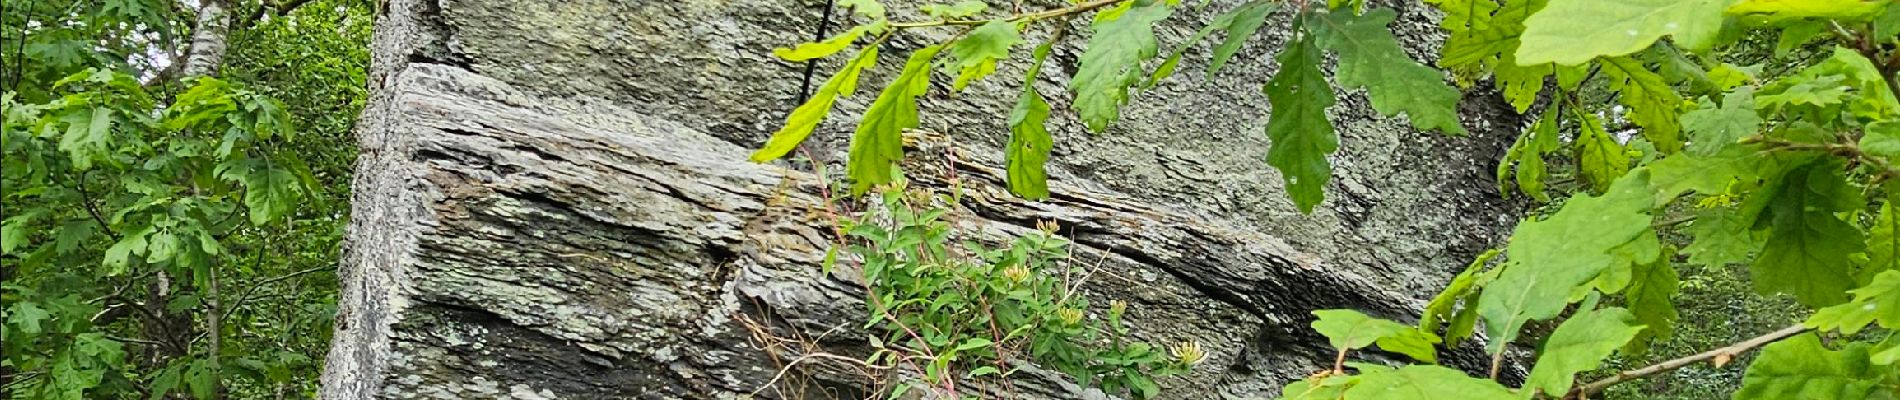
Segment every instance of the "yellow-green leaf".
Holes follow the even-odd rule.
[[[1691,50],[1701,50],[1712,46],[1724,20],[1722,12],[1732,0],[1551,0],[1548,5],[1525,21],[1526,29],[1516,54],[1519,65],[1551,63],[1563,65],[1578,65],[1597,57],[1626,55],[1645,49],[1663,36],[1673,36],[1676,42]]]
[[[821,88],[788,116],[785,125],[773,134],[764,146],[750,155],[750,160],[754,162],[763,162],[778,159],[792,151],[810,135],[829,113],[838,97],[850,95],[854,91],[860,74],[875,63],[878,52],[876,46],[868,46],[863,49],[837,73],[827,80]]]
[[[1448,399],[1471,400],[1514,400],[1520,398],[1496,382],[1469,376],[1458,370],[1432,365],[1411,365],[1391,371],[1377,371],[1363,374],[1355,385],[1346,390],[1342,398],[1346,400],[1444,400]]]
[[[1053,140],[1045,125],[1051,108],[1037,91],[1034,86],[1044,61],[1050,52],[1053,42],[1049,42],[1037,47],[1034,54],[1035,61],[1025,75],[1023,91],[1009,117],[1011,136],[1005,151],[1007,178],[1010,190],[1019,196],[1034,200],[1046,199],[1050,194],[1047,187],[1045,166],[1053,145]]]
[[[1869,17],[1881,11],[1887,0],[1747,0],[1726,9],[1729,14],[1758,14],[1777,19],[1788,18],[1807,18],[1856,19]]]
[[[846,48],[869,30],[869,24],[853,28],[821,42],[811,42],[799,44],[794,48],[778,48],[773,50],[774,55],[784,60],[796,62],[828,57]]]
[[[902,73],[885,88],[869,108],[855,131],[850,147],[847,163],[847,174],[853,181],[852,194],[864,194],[873,186],[891,182],[896,165],[903,157],[903,131],[918,127],[917,97],[926,93],[929,87],[930,63],[944,46],[936,45],[919,49],[910,56]]]

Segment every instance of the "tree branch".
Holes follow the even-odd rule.
[[[248,18],[238,21],[237,29],[245,29],[255,25],[259,21],[267,15],[277,16],[279,17],[287,15],[306,4],[310,3],[310,0],[290,0],[275,4],[274,6],[267,1],[259,5]]]
[[[1718,367],[1727,363],[1738,355],[1768,344],[1782,340],[1808,331],[1808,327],[1798,324],[1728,346],[1685,357],[1670,360],[1638,369],[1621,372],[1613,376],[1599,380],[1577,387],[1563,397],[1565,399],[1585,399],[1614,385],[1671,371],[1703,361],[1712,361]]]
[[[1759,135],[1755,135],[1743,139],[1743,143],[1759,143],[1768,151],[1781,150],[1810,151],[1817,151],[1837,155],[1855,161],[1864,163],[1877,169],[1880,174],[1880,179],[1887,179],[1900,178],[1900,170],[1896,170],[1887,160],[1866,153],[1854,143],[1808,143],[1769,138]]]

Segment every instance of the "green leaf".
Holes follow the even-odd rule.
[[[840,7],[845,7],[850,9],[855,13],[874,20],[881,20],[885,18],[886,10],[884,6],[877,0],[837,0],[836,5]]]
[[[1563,208],[1549,218],[1519,223],[1506,250],[1515,263],[1505,268],[1497,280],[1489,284],[1479,304],[1479,312],[1486,320],[1486,333],[1491,340],[1486,348],[1496,354],[1516,338],[1519,329],[1526,321],[1553,318],[1565,308],[1567,296],[1573,288],[1588,282],[1616,261],[1615,250],[1649,229],[1652,198],[1648,190],[1648,171],[1639,169],[1619,180],[1602,196],[1577,196],[1568,201]]]
[[[1256,1],[1231,12],[1235,15],[1231,24],[1226,25],[1225,37],[1221,43],[1215,47],[1211,56],[1207,74],[1209,80],[1222,69],[1231,58],[1265,23],[1265,19],[1278,9],[1278,3]]]
[[[29,334],[37,334],[42,332],[42,322],[51,319],[51,313],[39,307],[37,303],[29,301],[21,301],[12,305],[7,313],[6,322],[11,325],[18,327],[19,331]]]
[[[1452,32],[1441,50],[1442,56],[1438,63],[1460,77],[1461,84],[1466,84],[1487,70],[1491,71],[1497,85],[1518,112],[1523,113],[1537,101],[1547,78],[1556,71],[1549,63],[1526,66],[1519,66],[1515,54],[1519,46],[1525,19],[1547,4],[1544,0],[1511,1],[1501,6],[1494,0],[1459,0],[1440,3],[1439,8],[1447,13],[1446,24],[1463,23],[1446,27]]]
[[[1900,4],[1893,3],[1889,3],[1881,14],[1874,19],[1873,25],[1874,29],[1873,38],[1891,38],[1886,41],[1892,43],[1900,40]]]
[[[1876,346],[1871,357],[1872,364],[1886,366],[1900,363],[1900,333],[1895,333],[1890,335],[1886,340]]]
[[[1868,234],[1866,245],[1868,261],[1860,275],[1863,277],[1884,271],[1900,270],[1900,206],[1896,206],[1896,199],[1890,197],[1883,205]],[[1890,196],[1898,193],[1893,192],[1893,188],[1889,188]]]
[[[1332,375],[1321,378],[1310,378],[1290,383],[1283,387],[1279,400],[1338,400],[1342,398],[1345,390],[1358,382],[1359,377],[1351,375]]]
[[[1334,309],[1332,310],[1318,310],[1311,312],[1319,318],[1311,323],[1311,327],[1329,339],[1329,344],[1342,351],[1362,348],[1372,345],[1380,339],[1403,334],[1409,331],[1417,331],[1410,326],[1396,322],[1370,317],[1355,310]]]
[[[1443,340],[1434,334],[1408,327],[1405,331],[1378,339],[1375,343],[1380,349],[1405,355],[1419,361],[1427,363],[1438,363],[1435,346]]]
[[[1485,276],[1485,266],[1501,252],[1493,248],[1481,254],[1460,273],[1447,284],[1446,288],[1429,301],[1420,319],[1419,329],[1426,332],[1437,332],[1442,324],[1454,320],[1455,308],[1461,299],[1473,293],[1482,286],[1481,277]],[[1466,309],[1476,305],[1467,303]]]
[[[1748,256],[1762,247],[1762,241],[1760,237],[1751,233],[1750,221],[1733,207],[1719,207],[1702,210],[1688,228],[1690,234],[1695,240],[1682,251],[1690,255],[1688,263],[1710,267],[1721,267],[1731,264],[1738,264],[1748,261]]]
[[[1374,109],[1387,116],[1394,116],[1402,112],[1408,116],[1414,127],[1423,130],[1435,129],[1447,134],[1462,135],[1467,133],[1460,123],[1457,110],[1462,93],[1444,82],[1444,73],[1411,59],[1392,34],[1393,30],[1389,25],[1396,17],[1396,12],[1387,8],[1378,8],[1358,16],[1342,12],[1313,15],[1319,22],[1300,25],[1316,36],[1319,45],[1338,54],[1339,64],[1335,77],[1342,87],[1366,89]]]
[[[958,72],[953,85],[953,91],[961,91],[971,82],[995,72],[997,60],[1008,58],[1010,48],[1022,40],[1016,23],[1003,19],[996,19],[976,28],[950,46],[948,50],[955,62],[952,64]]]
[[[1235,8],[1217,18],[1181,44],[1154,72],[1143,87],[1151,87],[1174,73],[1180,59],[1188,49],[1215,31],[1224,31],[1225,39],[1214,48],[1206,75],[1209,80],[1229,61],[1234,53],[1263,26],[1267,17],[1279,7],[1277,3],[1256,0]]]
[[[896,386],[887,397],[888,400],[895,400],[903,398],[902,396],[908,392],[913,387],[914,383],[910,382],[903,382],[896,385]]]
[[[1278,57],[1280,69],[1268,82],[1265,89],[1271,108],[1266,128],[1271,144],[1267,157],[1268,164],[1278,169],[1286,183],[1287,192],[1302,212],[1307,213],[1324,200],[1324,188],[1331,175],[1331,167],[1326,157],[1338,149],[1338,138],[1331,121],[1327,119],[1326,109],[1335,103],[1333,92],[1319,66],[1324,57],[1309,36],[1302,35],[1284,49]]]
[[[73,349],[76,353],[90,357],[99,363],[109,365],[122,362],[124,354],[122,344],[115,340],[106,337],[104,333],[94,332],[80,333],[74,337]]]
[[[989,339],[977,337],[979,338],[971,338],[964,341],[954,349],[958,351],[967,351],[992,346],[994,343]]]
[[[1775,56],[1779,58],[1786,57],[1794,50],[1799,48],[1806,43],[1827,32],[1828,26],[1825,22],[1816,20],[1793,20],[1785,22],[1777,39],[1774,52]]]
[[[1496,0],[1424,0],[1424,2],[1432,5],[1444,12],[1445,16],[1439,23],[1442,28],[1454,34],[1483,29],[1490,24],[1494,15],[1504,16],[1510,13],[1499,12],[1500,6]]]
[[[1600,56],[1619,56],[1633,53],[1648,47],[1663,36],[1673,36],[1678,43],[1691,50],[1702,50],[1712,46],[1724,20],[1722,12],[1732,0],[1551,0],[1549,5],[1526,20],[1521,45],[1515,54],[1520,65],[1551,63],[1563,65],[1578,65]]]
[[[774,55],[787,61],[797,62],[828,57],[848,47],[864,34],[870,31],[871,25],[860,25],[821,42],[802,43],[794,48],[778,48],[773,50]]]
[[[922,6],[919,10],[934,18],[941,19],[963,18],[979,14],[988,8],[987,4],[981,1],[971,0],[964,0],[951,5],[937,4],[929,4]]]
[[[1619,308],[1610,308],[1582,313],[1567,320],[1556,329],[1545,343],[1535,365],[1524,386],[1525,391],[1540,391],[1553,397],[1561,397],[1571,389],[1577,373],[1596,369],[1601,366],[1603,360],[1630,341],[1644,326],[1631,324],[1635,317],[1629,311]]]
[[[1840,104],[1847,98],[1849,86],[1844,82],[1846,77],[1837,75],[1811,77],[1803,76],[1785,77],[1764,88],[1761,95],[1756,97],[1757,108],[1771,109],[1795,106],[1811,106],[1822,107]]]
[[[1668,156],[1651,163],[1646,167],[1652,171],[1651,183],[1658,203],[1666,203],[1689,191],[1711,196],[1725,194],[1731,186],[1743,181],[1753,182],[1759,169],[1775,165],[1775,161],[1762,156],[1754,149],[1742,146],[1731,146],[1722,150],[1716,155],[1705,157],[1682,153]]]
[[[167,394],[169,394],[180,384],[183,364],[174,363],[163,368],[149,383],[151,386],[150,390],[151,394],[148,400],[158,400],[165,399]]]
[[[793,150],[810,135],[831,110],[837,97],[850,95],[855,89],[860,74],[875,63],[878,52],[876,46],[866,46],[860,50],[856,57],[830,78],[826,82],[816,93],[803,104],[796,108],[787,118],[785,125],[772,135],[766,144],[751,155],[749,159],[754,162],[764,162],[781,158]]]
[[[1681,117],[1681,125],[1691,139],[1688,149],[1691,153],[1701,156],[1712,156],[1725,147],[1736,144],[1742,138],[1760,131],[1762,121],[1755,112],[1752,89],[1744,87],[1727,94],[1719,108],[1715,103],[1704,100],[1698,109],[1684,113]]]
[[[1862,150],[1870,154],[1894,160],[1900,160],[1900,120],[1889,120],[1871,123],[1865,126],[1864,135],[1859,141],[1859,145]]]
[[[241,181],[244,186],[244,203],[249,212],[251,222],[255,225],[263,225],[273,220],[287,216],[294,210],[300,197],[297,188],[297,178],[287,170],[268,165],[260,165],[246,173]]]
[[[1075,94],[1073,104],[1086,126],[1092,131],[1103,132],[1111,123],[1119,118],[1121,106],[1129,101],[1128,87],[1140,82],[1141,72],[1140,63],[1157,55],[1158,45],[1152,26],[1169,16],[1173,10],[1163,1],[1144,6],[1136,6],[1134,2],[1126,2],[1121,8],[1100,12],[1092,25],[1093,36],[1089,40],[1071,84],[1071,89]]]
[[[186,369],[184,377],[185,387],[197,398],[202,399],[211,398],[217,389],[218,372],[211,364],[208,358],[199,358],[191,362],[190,367]]]
[[[1431,365],[1409,365],[1393,371],[1368,372],[1362,375],[1358,383],[1345,391],[1343,399],[1348,400],[1441,400],[1450,399],[1473,400],[1494,400],[1519,399],[1517,395],[1495,382],[1471,377],[1457,370]]]
[[[1544,180],[1549,175],[1542,155],[1561,149],[1561,135],[1558,129],[1561,122],[1558,118],[1556,107],[1548,107],[1540,119],[1520,135],[1500,164],[1497,172],[1500,192],[1508,196],[1508,188],[1504,187],[1507,182],[1515,182],[1521,192],[1541,202],[1549,201]],[[1507,175],[1511,175],[1513,163],[1515,163],[1515,181],[1507,180]]]
[[[1579,159],[1580,168],[1586,180],[1597,190],[1607,190],[1611,183],[1629,172],[1630,159],[1625,149],[1605,130],[1600,119],[1593,115],[1579,114],[1578,117],[1582,119],[1580,135],[1575,144]]]
[[[1746,15],[1764,15],[1772,19],[1799,18],[1858,19],[1871,16],[1881,11],[1884,1],[1854,0],[1747,0],[1726,9],[1729,14]]]
[[[1653,339],[1666,339],[1673,335],[1675,322],[1679,317],[1679,313],[1672,300],[1679,290],[1679,275],[1666,257],[1655,262],[1636,265],[1632,272],[1632,278],[1630,284],[1624,293],[1625,301],[1636,322],[1646,327],[1625,347],[1625,351],[1632,354],[1641,354],[1646,352],[1648,343]]]
[[[1130,374],[1126,375],[1128,379],[1130,389],[1135,393],[1137,399],[1152,399],[1159,395],[1160,389],[1158,385],[1152,379],[1145,375],[1137,374]]]
[[[1833,305],[1846,300],[1845,292],[1855,284],[1850,272],[1851,254],[1862,252],[1863,236],[1853,225],[1836,217],[1834,213],[1851,210],[1860,206],[1859,193],[1846,181],[1837,163],[1815,162],[1796,168],[1757,192],[1754,196],[1772,196],[1766,210],[1771,226],[1769,236],[1759,256],[1750,268],[1757,290],[1765,295],[1780,292],[1792,294],[1803,304],[1813,307]]]
[[[853,179],[852,194],[863,194],[873,186],[891,182],[893,170],[903,157],[902,131],[918,126],[917,97],[926,93],[929,87],[930,63],[941,49],[941,44],[917,50],[910,57],[903,72],[887,86],[866,112],[852,139],[847,164],[848,176]]]
[[[1028,199],[1039,200],[1048,198],[1046,164],[1053,146],[1053,139],[1045,125],[1052,108],[1035,89],[1034,85],[1045,60],[1050,52],[1054,42],[1049,42],[1037,47],[1034,54],[1034,62],[1024,77],[1023,92],[1009,117],[1011,136],[1005,152],[1008,184],[1011,192]]]
[[[1666,82],[1663,77],[1650,70],[1643,63],[1627,57],[1614,57],[1603,60],[1601,70],[1609,80],[1611,88],[1619,93],[1618,100],[1628,107],[1630,119],[1642,127],[1642,134],[1664,154],[1672,154],[1680,151],[1683,145],[1681,137],[1682,127],[1676,111],[1682,101],[1675,89]]]
[[[170,261],[174,257],[178,255],[180,250],[183,246],[182,240],[178,236],[166,231],[158,231],[147,238],[148,245],[145,259],[147,263],[156,264]]]
[[[103,160],[109,157],[112,136],[111,132],[113,109],[101,106],[88,109],[80,108],[70,109],[62,115],[60,120],[66,124],[67,128],[58,145],[58,149],[67,153],[74,168],[80,171],[90,170],[94,162]]]
[[[1816,334],[1808,333],[1765,346],[1745,373],[1740,390],[1732,398],[1736,400],[1845,400],[1872,399],[1879,389],[1881,370],[1870,366],[1869,346],[1865,344],[1851,344],[1840,351],[1828,350]]]
[[[1869,284],[1851,292],[1854,296],[1853,300],[1843,304],[1827,307],[1819,310],[1804,323],[1809,327],[1824,330],[1837,330],[1848,335],[1854,335],[1871,323],[1878,322],[1880,326],[1890,329],[1900,329],[1900,271],[1886,271],[1875,276]]]
[[[103,262],[106,269],[105,276],[116,276],[123,273],[128,267],[133,254],[142,254],[146,252],[147,244],[147,236],[152,233],[152,229],[148,228],[126,235],[107,249]]]
[[[1604,294],[1617,294],[1628,286],[1633,279],[1633,270],[1637,265],[1661,262],[1663,254],[1660,238],[1653,229],[1643,232],[1630,241],[1611,251],[1616,260],[1593,280],[1591,285],[1577,287],[1581,291],[1596,290]]]
[[[17,217],[7,218],[4,222],[0,222],[0,253],[12,254],[14,250],[28,243],[30,231],[25,225],[29,221],[27,218]]]

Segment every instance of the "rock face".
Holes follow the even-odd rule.
[[[328,399],[611,399],[866,398],[890,380],[837,362],[809,358],[780,376],[785,365],[812,351],[865,356],[863,282],[848,261],[828,275],[819,267],[833,238],[823,182],[807,164],[751,164],[744,159],[798,102],[806,67],[771,59],[770,49],[808,39],[823,20],[825,1],[706,0],[646,1],[387,0],[377,26],[371,102],[357,129],[362,148],[343,272],[345,289],[321,394]],[[1057,220],[1075,243],[1076,257],[1114,278],[1091,281],[1084,289],[1098,304],[1125,299],[1136,337],[1155,343],[1199,342],[1210,356],[1193,374],[1162,380],[1164,399],[1268,398],[1280,385],[1331,364],[1331,349],[1306,327],[1312,309],[1349,308],[1410,320],[1428,296],[1477,251],[1496,244],[1519,207],[1497,196],[1488,172],[1520,122],[1489,94],[1471,94],[1463,107],[1472,138],[1440,138],[1370,114],[1362,96],[1348,96],[1335,109],[1343,143],[1326,203],[1312,215],[1299,215],[1283,194],[1279,176],[1264,165],[1266,100],[1256,90],[1276,69],[1269,57],[1286,38],[1282,14],[1221,75],[1205,82],[1197,76],[1207,43],[1190,52],[1182,75],[1136,97],[1114,129],[1094,137],[1063,112],[1050,121],[1057,138],[1050,202],[1024,202],[1004,194],[999,147],[1026,53],[961,94],[950,96],[944,79],[923,103],[925,135],[907,163],[917,186],[949,186],[953,177],[965,191],[956,224],[969,237],[1003,237],[1031,230],[1037,220]],[[1029,366],[1010,386],[984,398],[1113,398]],[[818,160],[840,160],[856,117],[873,95],[846,97],[807,147]],[[1424,6],[1401,1],[1396,29],[1422,60],[1438,40]],[[1074,36],[1056,50],[1039,86],[1060,106],[1080,49]],[[1217,4],[1200,11],[1184,9],[1158,32],[1170,46],[1211,19]],[[897,62],[889,55],[864,83],[881,88]],[[1475,367],[1485,362],[1468,349],[1451,349],[1450,364]],[[888,45],[887,54],[901,54],[931,38],[903,36]],[[828,75],[835,64],[819,64],[816,80]],[[803,345],[788,345],[770,338],[803,338]]]

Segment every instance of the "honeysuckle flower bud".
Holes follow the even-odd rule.
[[[1029,269],[1021,265],[1014,265],[1005,269],[1003,272],[1004,277],[1012,282],[1019,283],[1027,281],[1032,276],[1033,272]]]
[[[1080,324],[1084,316],[1081,310],[1069,308],[1061,308],[1056,311],[1055,314],[1059,321],[1071,326]]]

